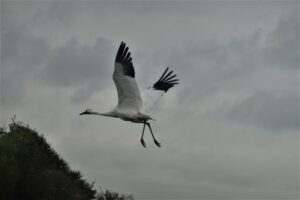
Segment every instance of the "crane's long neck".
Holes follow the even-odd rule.
[[[101,113],[99,112],[91,111],[87,114],[96,115],[97,115],[109,117],[115,117],[114,113],[110,111],[110,112]]]

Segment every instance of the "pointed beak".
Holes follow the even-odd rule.
[[[81,113],[78,115],[82,115],[86,114],[86,111]]]

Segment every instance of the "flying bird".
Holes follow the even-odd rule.
[[[131,56],[129,49],[122,40],[116,55],[114,67],[113,78],[117,90],[118,98],[118,104],[111,111],[104,113],[95,112],[91,109],[87,109],[79,115],[97,115],[110,117],[119,118],[125,121],[129,121],[135,123],[139,123],[143,124],[143,128],[141,137],[140,141],[143,146],[146,147],[146,144],[143,138],[146,125],[149,129],[155,144],[159,147],[161,147],[161,145],[156,139],[154,135],[149,121],[151,120],[156,121],[147,113],[155,104],[162,96],[165,93],[171,88],[178,83],[179,79],[177,79],[176,75],[167,67],[163,73],[157,81],[151,86],[146,89],[140,93],[137,83],[135,79],[135,72]]]

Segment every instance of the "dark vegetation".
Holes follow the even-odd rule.
[[[44,137],[40,135],[35,131],[26,126],[21,123],[17,123],[13,121],[9,126],[8,132],[5,127],[0,127],[0,199],[7,200],[88,200],[92,199],[101,200],[133,200],[134,198],[130,195],[119,194],[108,190],[103,191],[101,190],[97,192],[93,187],[95,183],[89,183],[84,179],[79,171],[72,170],[69,166],[50,146],[46,141]]]

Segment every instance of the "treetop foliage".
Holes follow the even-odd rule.
[[[19,199],[26,200],[90,200],[94,199],[101,200],[133,200],[132,195],[121,195],[117,193],[106,190],[105,192],[102,191],[98,193],[93,187],[93,183],[89,183],[84,179],[79,171],[72,170],[69,166],[51,147],[46,141],[44,137],[33,130],[19,122],[13,121],[9,126],[9,131],[7,131],[5,127],[0,127],[0,199],[11,200]]]

